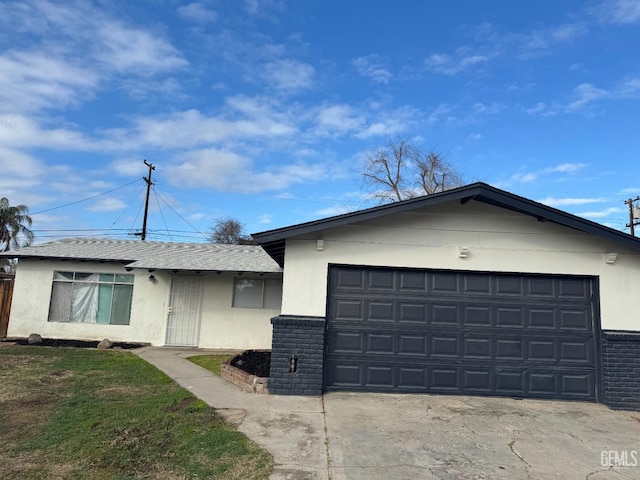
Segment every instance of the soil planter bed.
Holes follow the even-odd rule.
[[[270,358],[271,352],[249,350],[221,365],[221,377],[248,392],[255,393],[268,394],[268,389]]]

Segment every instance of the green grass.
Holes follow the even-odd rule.
[[[233,355],[199,355],[195,356],[187,357],[187,359],[193,363],[202,367],[220,376],[221,365],[232,358],[233,358]]]
[[[217,416],[215,411],[183,389],[161,372],[131,353],[67,348],[27,347],[0,347],[0,472],[0,478],[25,479],[135,479],[150,478],[164,480],[206,478],[237,480],[267,478],[271,470],[272,461],[268,454]]]

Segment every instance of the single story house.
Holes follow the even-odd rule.
[[[284,394],[319,394],[325,391],[416,392],[587,400],[601,402],[615,408],[640,409],[640,316],[635,300],[640,282],[640,239],[480,182],[452,190],[252,235],[283,270],[282,313],[272,319],[273,330],[270,392]]]
[[[282,289],[282,269],[261,247],[228,245],[73,238],[28,247],[2,255],[19,258],[7,337],[25,337],[35,332],[47,338],[98,340],[105,338],[120,342],[148,343],[158,345],[230,349],[269,349],[271,345],[271,329],[269,318],[280,313]]]
[[[4,255],[20,257],[8,335],[23,336],[36,332],[46,337],[92,339],[217,348],[272,348],[269,392],[280,394],[320,394],[325,391],[411,392],[482,395],[598,401],[615,408],[640,410],[640,318],[634,300],[640,280],[640,239],[480,182],[440,193],[254,234],[260,246],[237,246],[109,240],[68,239],[30,247]]]

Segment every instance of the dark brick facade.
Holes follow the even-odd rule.
[[[300,395],[321,395],[323,390],[324,343],[325,333],[325,318],[285,315],[272,318],[273,332],[269,387],[269,392],[273,394]]]
[[[604,395],[604,403],[612,409],[631,410],[640,411],[640,334],[636,332],[604,332],[602,334],[602,348]]]

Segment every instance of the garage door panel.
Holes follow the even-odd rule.
[[[396,290],[395,282],[396,276],[394,272],[389,270],[371,270],[367,276],[367,284],[369,289]]]
[[[380,365],[365,366],[365,386],[375,387],[394,388],[393,367]]]
[[[496,307],[496,315],[495,327],[515,327],[520,329],[524,327],[525,323],[524,312],[524,308],[520,307]]]
[[[403,302],[399,302],[399,308],[398,323],[412,322],[426,323],[426,304],[408,303]]]
[[[555,309],[551,308],[528,308],[528,326],[530,327],[544,329],[552,329],[556,328],[557,322],[555,314]]]
[[[363,338],[365,334],[362,332],[335,332],[329,340],[330,349],[334,352],[340,352],[349,353],[362,352]]]
[[[339,288],[356,289],[360,290],[364,288],[364,278],[365,272],[357,270],[334,270],[335,276],[332,282]]]
[[[581,341],[559,341],[560,345],[560,354],[558,360],[560,362],[568,362],[575,363],[592,364],[594,361],[593,354],[594,348],[592,339]]]
[[[435,272],[430,274],[430,292],[435,293],[459,293],[459,288],[458,275],[454,273]]]
[[[512,339],[496,339],[495,344],[495,358],[499,360],[517,360],[521,361],[525,360],[522,343],[524,342],[520,339],[514,338]]]
[[[343,299],[336,299],[333,310],[333,314],[336,320],[347,319],[351,320],[355,319],[359,320],[363,319],[363,300]]]
[[[591,331],[591,313],[588,309],[584,308],[582,309],[561,309],[559,312],[559,328],[583,331]]]
[[[590,279],[534,275],[349,267],[332,267],[327,326],[325,385],[329,390],[353,390],[467,393],[548,398],[577,398],[591,400],[595,398],[595,349]],[[342,269],[359,271],[356,275],[339,275]]]
[[[460,353],[458,337],[457,335],[435,335],[431,337],[430,346],[430,355],[434,357],[440,357],[444,356],[449,357],[459,357]]]
[[[490,295],[492,292],[491,283],[491,278],[487,275],[482,276],[480,275],[473,275],[475,276],[463,275],[463,294],[484,295]]]
[[[427,336],[423,334],[421,335],[414,335],[398,333],[398,354],[403,356],[408,355],[420,355],[427,356]]]
[[[492,327],[492,317],[491,308],[488,306],[463,306],[463,312],[462,323],[465,325],[473,326],[477,326]]]
[[[375,321],[394,322],[397,316],[395,309],[396,302],[390,301],[367,301],[367,310],[368,314],[366,318],[371,321]]]
[[[533,339],[528,341],[527,346],[528,346],[527,357],[529,360],[549,362],[555,363],[558,359],[558,355],[556,341],[552,339],[551,340],[545,339]]]
[[[569,373],[560,374],[559,384],[560,382],[560,390],[565,397],[587,398],[595,387],[595,374],[592,372],[586,372],[581,374]]]
[[[472,358],[489,360],[493,358],[492,338],[463,338],[463,347],[462,356],[465,358]]]
[[[437,304],[431,304],[429,319],[428,323],[446,325],[456,325],[460,324],[459,309],[457,305],[443,304],[435,303]]]
[[[493,393],[493,377],[491,369],[469,368],[463,368],[461,374],[462,383],[461,387],[462,391],[467,391],[477,393],[485,393],[489,394]]]
[[[412,272],[408,271],[406,272],[401,272],[398,274],[399,278],[399,290],[405,292],[425,292],[427,285],[427,278],[425,272]]]
[[[559,279],[558,282],[559,286],[558,293],[559,298],[579,299],[588,300],[590,297],[590,289],[588,280],[582,279],[573,279],[567,278],[565,279]]]
[[[395,342],[394,339],[395,335],[393,333],[383,334],[370,334],[372,333],[366,335],[366,348],[365,353],[372,353],[393,354],[395,351],[394,346]]]
[[[526,284],[526,293],[528,296],[547,297],[552,298],[556,296],[555,282],[554,278],[536,277],[527,279]]]
[[[495,277],[494,281],[495,283],[495,297],[508,296],[516,296],[520,297],[523,296],[523,291],[524,291],[522,278],[515,276],[503,276],[499,277]]]

